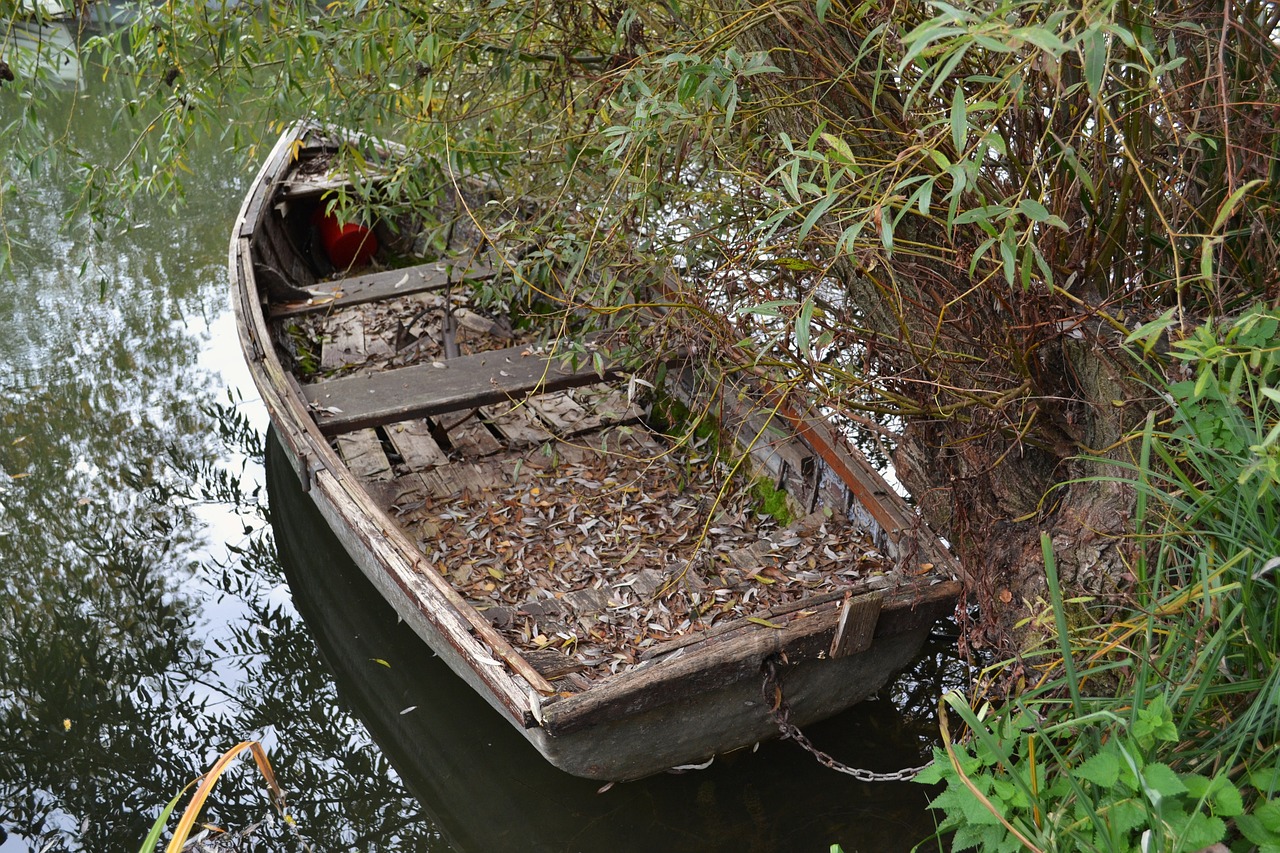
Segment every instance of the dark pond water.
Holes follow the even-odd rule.
[[[208,821],[235,831],[267,818],[240,849],[325,850],[538,851],[825,851],[837,841],[848,851],[904,851],[931,833],[924,788],[904,783],[866,785],[824,769],[788,742],[721,758],[707,771],[616,786],[607,792],[554,770],[404,629],[354,570],[295,485],[271,463],[262,412],[241,366],[225,286],[226,238],[249,171],[241,156],[212,147],[191,152],[187,203],[174,211],[167,202],[142,201],[103,241],[92,241],[84,221],[61,221],[75,191],[69,170],[46,169],[8,186],[3,199],[3,237],[11,243],[15,274],[0,282],[0,784],[0,851],[136,851],[162,806],[234,743],[253,738],[266,744],[297,821],[296,834],[271,818],[271,809],[250,761],[225,777],[214,791]],[[938,684],[957,668],[940,645],[881,698],[811,730],[815,740],[849,762],[884,771],[918,763],[929,748]],[[88,77],[87,87],[47,107],[48,126],[65,128],[86,159],[114,163],[131,140],[107,129],[116,106]],[[0,115],[17,107],[0,92]]]

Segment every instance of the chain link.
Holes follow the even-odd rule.
[[[778,663],[776,657],[769,657],[763,664],[764,675],[762,693],[766,707],[784,739],[790,738],[815,757],[819,763],[828,768],[852,776],[862,782],[909,781],[933,762],[916,767],[904,768],[893,772],[879,773],[846,765],[816,747],[790,719],[791,709],[783,695],[778,674]]]

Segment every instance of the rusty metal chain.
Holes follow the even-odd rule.
[[[790,719],[791,709],[783,695],[778,675],[778,663],[776,657],[769,657],[763,664],[764,677],[762,693],[766,707],[784,739],[791,739],[815,757],[819,763],[828,768],[851,776],[864,782],[909,781],[932,763],[885,773],[879,773],[846,765],[816,747]]]

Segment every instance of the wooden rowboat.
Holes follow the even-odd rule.
[[[242,348],[278,436],[304,489],[359,567],[425,643],[558,768],[589,779],[624,780],[693,764],[778,734],[774,713],[761,696],[766,663],[776,670],[794,723],[826,718],[871,695],[915,657],[934,622],[954,608],[960,588],[948,552],[854,448],[817,411],[771,389],[698,363],[688,347],[647,337],[646,328],[689,329],[669,308],[595,314],[576,305],[557,315],[559,335],[546,335],[532,309],[516,316],[509,294],[520,291],[522,270],[495,253],[484,257],[452,247],[440,260],[410,263],[370,247],[383,231],[326,218],[326,200],[345,183],[324,167],[343,141],[305,122],[287,130],[273,149],[244,202],[230,241],[230,274]],[[396,154],[370,145],[367,160]],[[627,351],[656,354],[642,362]]]

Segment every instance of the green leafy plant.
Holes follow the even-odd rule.
[[[1024,850],[1198,851],[1227,839],[1231,820],[1240,832],[1260,839],[1276,804],[1247,783],[1238,786],[1224,771],[1212,776],[1177,770],[1162,758],[1181,740],[1162,693],[1127,720],[1106,710],[1048,725],[1032,713],[1002,714],[983,720],[958,694],[949,694],[944,702],[967,724],[973,735],[967,747],[951,743],[936,751],[935,763],[917,778],[919,782],[947,784],[930,805],[946,814],[938,831],[952,834],[953,850],[1010,851]],[[1254,803],[1253,814],[1245,814],[1246,795]]]
[[[1237,484],[1260,496],[1280,482],[1280,421],[1274,417],[1280,409],[1280,319],[1273,313],[1253,311],[1224,326],[1203,325],[1195,329],[1188,337],[1173,344],[1173,355],[1193,374],[1190,378],[1171,384],[1168,389],[1178,410],[1179,422],[1172,433],[1179,439],[1199,439],[1221,452],[1247,461],[1236,476]]]
[[[953,849],[1016,850],[1196,851],[1224,842],[1234,850],[1278,850],[1277,737],[1280,732],[1280,649],[1273,623],[1280,601],[1274,575],[1280,550],[1280,492],[1272,461],[1280,415],[1274,388],[1280,377],[1278,311],[1254,308],[1229,321],[1197,327],[1170,347],[1180,379],[1165,386],[1171,419],[1160,429],[1152,415],[1137,435],[1138,460],[1112,481],[1137,492],[1131,590],[1119,606],[1094,603],[1093,618],[1073,626],[1068,620],[1050,540],[1042,538],[1049,593],[1048,641],[1016,664],[1027,668],[1030,687],[1001,705],[971,705],[957,693],[946,696],[944,705],[965,724],[968,737],[954,742],[944,728],[945,747],[919,781],[946,784],[932,804],[944,814],[939,831],[952,834]]]

